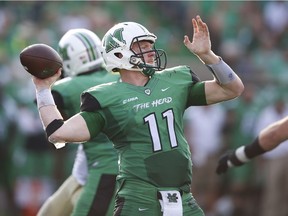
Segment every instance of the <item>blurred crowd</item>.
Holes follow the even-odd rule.
[[[191,148],[193,165],[193,181],[192,192],[208,216],[265,216],[288,215],[287,204],[288,194],[283,194],[284,185],[280,182],[288,182],[280,173],[287,172],[288,144],[284,142],[281,147],[239,168],[231,170],[225,175],[217,176],[215,172],[217,160],[225,151],[253,141],[260,130],[270,123],[288,114],[287,85],[288,79],[288,2],[284,1],[127,1],[63,1],[59,2],[33,1],[26,2],[0,1],[0,158],[0,216],[34,216],[42,203],[70,173],[76,148],[72,145],[56,151],[46,139],[35,104],[35,94],[29,74],[23,69],[19,61],[19,54],[25,47],[34,43],[44,43],[56,48],[58,41],[65,32],[72,28],[86,28],[92,30],[101,38],[113,24],[124,21],[134,21],[142,24],[159,37],[156,46],[165,50],[168,56],[168,66],[190,63],[191,68],[200,68],[203,73],[198,75],[203,79],[211,78],[211,74],[189,52],[183,44],[183,36],[186,34],[192,37],[191,18],[199,14],[209,27],[213,51],[224,59],[244,81],[245,91],[241,97],[232,101],[208,107],[190,107],[185,114],[185,132]],[[283,210],[283,214],[274,214],[279,207]]]

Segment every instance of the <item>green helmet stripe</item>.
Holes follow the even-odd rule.
[[[79,34],[75,35],[79,38],[86,48],[89,58],[90,61],[95,60],[96,60],[96,54],[94,50],[94,47],[96,47],[96,45],[92,39],[88,36],[81,33],[77,33]]]

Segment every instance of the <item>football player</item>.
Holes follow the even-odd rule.
[[[116,174],[118,173],[117,154],[111,142],[104,133],[100,133],[89,141],[79,145],[74,163],[72,173],[56,192],[45,202],[38,213],[38,216],[60,216],[71,215],[76,216],[99,215],[112,215],[114,206],[114,194],[116,178]],[[63,117],[68,118],[79,112],[80,106],[80,94],[86,89],[96,85],[117,80],[118,80],[120,75],[109,73],[104,69],[104,62],[101,53],[101,41],[97,35],[91,31],[86,29],[71,29],[61,39],[58,44],[58,49],[63,61],[63,76],[66,78],[56,81],[52,88],[52,93],[56,104]]]
[[[103,55],[108,71],[119,72],[121,79],[112,83],[99,85],[86,91],[82,94],[81,112],[65,121],[55,105],[51,92],[50,87],[60,75],[61,71],[49,78],[43,80],[33,77],[40,116],[48,137],[52,143],[79,142],[90,140],[101,132],[105,133],[114,144],[119,156],[119,173],[117,177],[117,187],[114,215],[118,215],[175,216],[205,215],[193,197],[190,191],[192,176],[192,165],[189,148],[183,132],[183,113],[188,106],[207,105],[236,98],[244,91],[243,83],[233,70],[218,56],[212,51],[208,27],[199,16],[191,20],[194,31],[192,43],[188,36],[184,36],[184,45],[193,53],[210,69],[215,78],[207,81],[200,81],[194,73],[194,69],[187,66],[179,66],[166,69],[166,55],[164,51],[154,48],[157,37],[143,26],[134,22],[126,22],[118,23],[109,30],[102,39]]]

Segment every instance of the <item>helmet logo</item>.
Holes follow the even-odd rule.
[[[59,47],[59,53],[61,56],[63,60],[63,61],[68,60],[70,60],[70,57],[68,55],[68,46],[70,45],[67,44],[63,47]]]
[[[120,43],[119,45],[118,41],[123,43],[126,44],[126,42],[123,38],[123,34],[122,33],[124,29],[125,28],[118,28],[120,29],[116,29],[113,33],[114,34],[110,34],[106,36],[105,45],[104,44],[106,53],[108,53],[114,49],[120,47]]]

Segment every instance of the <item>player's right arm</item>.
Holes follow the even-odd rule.
[[[67,120],[63,122],[63,125],[62,125],[56,130],[51,134],[50,134],[48,138],[51,143],[79,143],[85,142],[89,140],[90,140],[90,134],[88,128],[84,119],[80,114],[76,114]],[[59,112],[56,107],[57,106],[46,106],[40,109],[39,110],[39,111],[42,121],[44,125],[47,124],[45,128],[45,129],[47,133],[47,126],[49,125],[56,119],[61,119],[63,120],[62,116],[59,118],[58,115],[53,118],[54,114],[55,113]]]
[[[54,82],[59,78],[61,74],[61,69],[54,75],[48,78],[44,79],[39,79],[33,76],[33,81],[35,86],[36,92],[36,96],[39,113],[42,123],[50,142],[54,143],[79,142],[84,142],[90,140],[90,133],[83,117],[79,114],[77,114],[66,121],[64,121],[62,116],[59,111],[55,105],[51,91],[51,87]],[[48,134],[47,132],[48,128]]]
[[[240,166],[251,160],[251,159],[275,148],[284,141],[288,139],[288,130],[287,132],[288,124],[288,116],[284,118],[269,125],[261,131],[256,139],[251,144],[244,146],[239,147],[235,150],[222,156],[219,160],[218,165],[216,171],[218,174],[225,173],[229,167]]]

